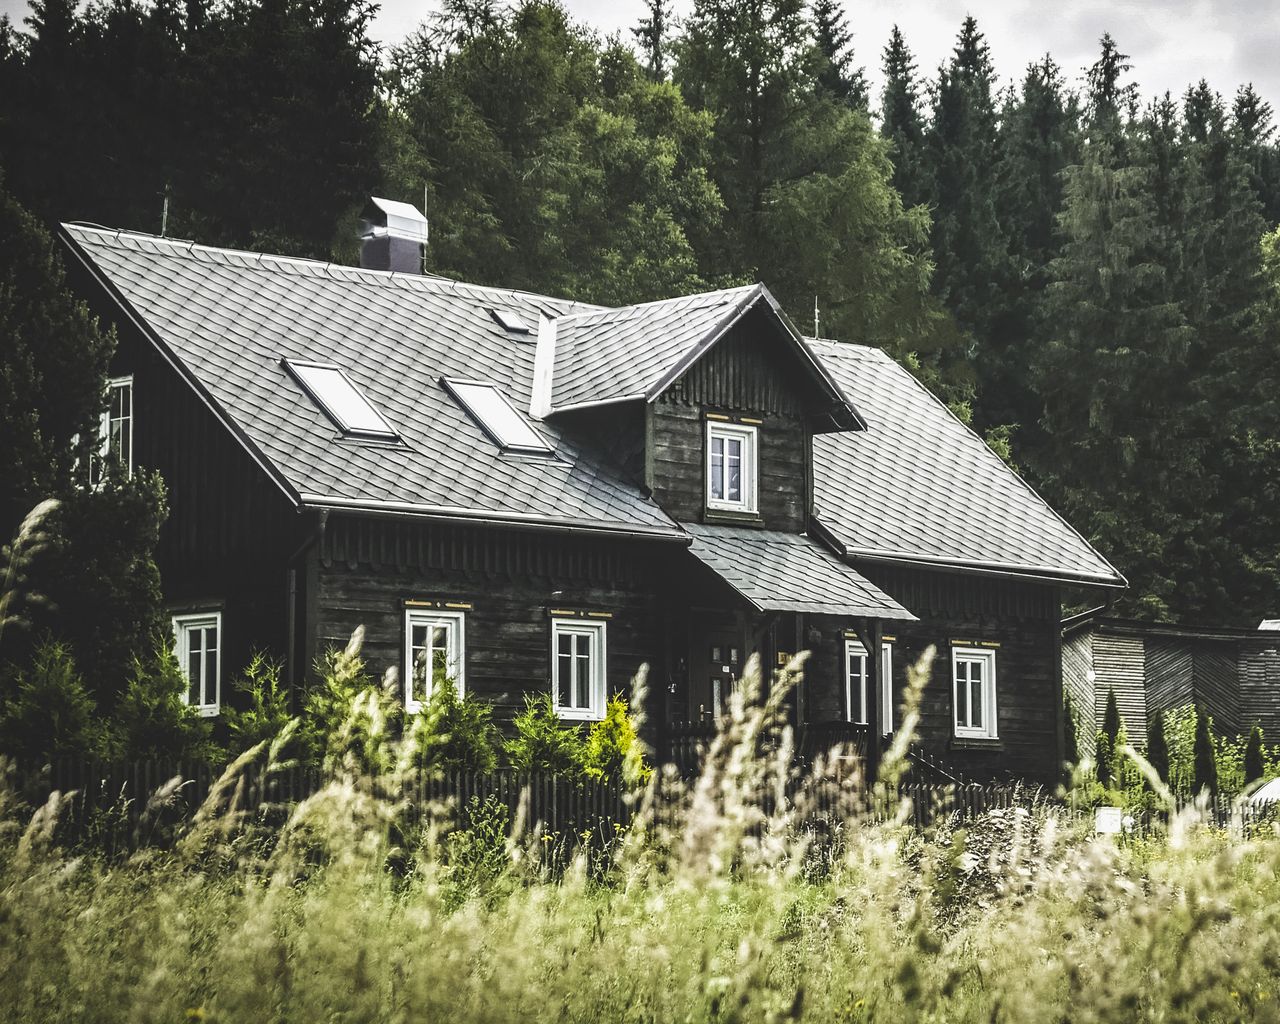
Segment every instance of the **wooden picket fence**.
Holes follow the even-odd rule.
[[[112,763],[62,759],[48,766],[19,772],[19,784],[31,806],[44,802],[54,790],[67,796],[60,827],[67,840],[89,842],[115,853],[159,840],[196,812],[217,785],[220,772],[206,764],[164,760]],[[505,809],[509,822],[519,821],[526,833],[538,831],[569,847],[583,841],[606,843],[631,824],[636,810],[636,795],[618,782],[571,779],[551,774],[523,774],[501,769],[492,773],[424,772],[410,777],[399,790],[381,794],[403,806],[402,820],[411,823],[429,815],[465,824],[471,808],[490,800]],[[897,793],[910,800],[910,823],[924,828],[946,814],[969,818],[1000,808],[1032,804],[1035,794],[1011,785],[942,786],[908,782]],[[319,791],[326,781],[318,770],[298,765],[264,773],[253,768],[244,773],[235,794],[237,808],[265,824],[282,823],[293,807]],[[800,774],[781,796],[797,813],[799,824],[818,822],[828,827],[854,816],[886,817],[895,807],[876,806],[866,792],[829,777],[816,783]],[[679,828],[680,804],[658,800],[650,811],[658,824]],[[779,811],[771,794],[764,798],[767,814]]]

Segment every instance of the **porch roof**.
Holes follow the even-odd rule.
[[[689,552],[726,582],[759,611],[803,612],[906,621],[916,620],[915,616],[883,591],[806,536],[731,526],[685,523],[681,526],[693,537]]]

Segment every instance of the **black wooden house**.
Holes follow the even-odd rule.
[[[192,702],[216,715],[230,675],[258,648],[282,658],[291,684],[302,685],[318,653],[365,626],[365,656],[374,670],[398,669],[411,710],[427,696],[407,667],[426,659],[508,718],[530,692],[550,689],[565,720],[588,720],[648,662],[655,738],[716,715],[753,651],[770,667],[800,649],[813,652],[793,711],[801,734],[861,734],[873,754],[894,724],[906,666],[931,644],[940,650],[922,718],[924,749],[970,776],[1053,777],[1061,758],[1060,596],[1065,588],[1124,586],[1119,574],[910,375],[877,349],[802,338],[762,284],[614,309],[452,281],[418,273],[425,224],[410,206],[371,205],[361,269],[208,247],[129,232],[66,224],[60,232],[84,296],[120,332],[113,383],[113,443],[129,464],[159,470],[169,486],[171,512],[159,560]]]

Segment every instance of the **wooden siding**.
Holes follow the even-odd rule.
[[[1194,701],[1193,670],[1191,652],[1187,644],[1176,638],[1147,637],[1145,644],[1144,675],[1150,713],[1162,713]]]
[[[1280,742],[1280,636],[1243,640],[1238,647],[1238,678],[1240,698],[1240,725],[1242,729],[1251,729],[1254,724],[1260,725],[1269,744]]]
[[[1145,654],[1143,640],[1139,638],[1101,634],[1094,636],[1094,720],[1098,729],[1102,727],[1110,692],[1114,692],[1121,719],[1130,741],[1140,746],[1145,745],[1147,732],[1147,697],[1145,681]]]
[[[1057,589],[1049,585],[870,565],[858,566],[867,577],[910,609],[922,621],[909,623],[884,623],[884,633],[894,637],[893,683],[896,724],[908,666],[916,662],[931,644],[936,650],[933,672],[921,705],[920,742],[927,753],[973,780],[1015,777],[1055,785],[1061,774],[1061,664],[1060,599]],[[951,660],[952,639],[996,643],[997,741],[964,741],[954,738],[954,703]]]
[[[657,501],[677,519],[695,521],[734,518],[705,510],[705,415],[708,411],[758,419],[758,524],[772,530],[803,531],[811,498],[810,434],[805,411],[805,397],[814,386],[803,377],[794,357],[775,339],[764,334],[777,329],[754,314],[744,319],[656,401],[647,407],[646,440],[646,483]]]
[[[1232,642],[1201,642],[1193,648],[1193,673],[1196,703],[1210,715],[1217,732],[1233,737],[1241,730],[1240,691],[1236,658],[1236,644]]]
[[[140,337],[129,323],[117,323],[120,342],[111,364],[111,375],[133,375],[134,466],[158,471],[166,485],[169,516],[161,530],[157,556],[165,601],[171,609],[222,608],[223,703],[234,699],[226,684],[257,649],[281,655],[288,649],[289,589],[287,561],[307,527],[288,499],[147,339]]]
[[[1077,721],[1078,738],[1082,741],[1096,731],[1098,725],[1095,714],[1096,700],[1095,694],[1093,646],[1094,635],[1091,630],[1079,630],[1064,640],[1062,658],[1064,688],[1070,693]]]
[[[497,721],[508,720],[523,707],[525,695],[549,690],[551,669],[551,609],[607,613],[607,691],[629,692],[632,676],[645,662],[651,666],[650,693],[660,702],[667,671],[662,592],[668,553],[650,544],[462,527],[444,523],[339,518],[332,519],[316,558],[314,653],[345,643],[357,626],[365,626],[364,657],[373,676],[402,669],[405,600],[433,600],[466,603],[465,684],[468,691],[493,703]]]

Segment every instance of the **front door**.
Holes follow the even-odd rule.
[[[690,693],[690,719],[697,721],[712,722],[727,710],[729,696],[737,686],[740,679],[745,656],[740,632],[732,629],[717,629],[698,632],[693,641],[689,665]]]

